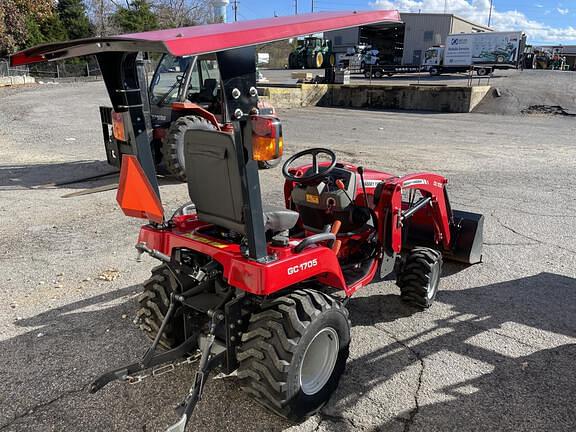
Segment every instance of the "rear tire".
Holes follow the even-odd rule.
[[[298,69],[298,65],[297,54],[293,52],[291,53],[290,53],[288,62],[289,66],[289,69]]]
[[[170,302],[170,296],[173,291],[170,272],[163,264],[152,269],[152,277],[143,283],[143,293],[139,295],[138,302],[140,307],[137,312],[135,321],[148,338],[153,341],[155,338],[168,310]],[[163,334],[158,344],[167,350],[175,347],[184,342],[183,321],[183,316],[180,312],[181,307],[176,309],[175,313],[171,321],[167,323]]]
[[[242,338],[242,344],[239,348],[238,357],[240,364],[238,374],[244,391],[250,394],[262,405],[282,416],[295,421],[299,421],[319,411],[335,390],[344,371],[349,354],[350,328],[347,311],[338,301],[326,294],[308,289],[302,289],[266,302],[258,313],[252,315],[248,329]]]
[[[442,268],[442,257],[441,253],[433,249],[422,247],[416,247],[411,250],[406,257],[397,278],[397,285],[400,287],[402,300],[424,309],[431,306],[437,294],[439,287]]]
[[[166,167],[170,174],[180,181],[185,182],[186,178],[184,150],[184,139],[186,131],[193,129],[208,130],[218,130],[215,126],[207,120],[201,117],[195,116],[185,116],[177,119],[170,127],[168,131],[168,138],[163,142],[162,149],[162,154]]]

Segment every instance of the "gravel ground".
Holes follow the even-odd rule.
[[[234,378],[211,380],[192,421],[191,431],[266,431],[566,431],[576,429],[574,365],[576,361],[576,286],[575,205],[573,189],[576,127],[573,119],[556,116],[507,116],[474,114],[429,114],[310,108],[282,111],[288,153],[314,146],[333,147],[340,159],[398,173],[426,170],[442,173],[450,179],[453,207],[485,213],[485,263],[471,267],[447,264],[438,301],[428,312],[417,312],[401,303],[393,281],[369,285],[349,302],[353,329],[352,354],[340,387],[322,413],[297,426],[264,411],[240,390]],[[115,191],[63,199],[62,195],[115,182],[109,179],[65,186],[56,183],[109,171],[105,163],[97,106],[108,102],[101,82],[72,85],[50,85],[0,91],[0,293],[1,431],[160,431],[177,419],[172,408],[186,392],[194,372],[190,367],[132,386],[116,382],[95,395],[87,394],[87,386],[98,373],[139,357],[149,344],[132,323],[138,286],[155,264],[150,258],[138,265],[133,248],[140,221],[124,217],[115,202]],[[263,198],[270,203],[281,203],[281,175],[278,169],[262,173]],[[162,184],[163,203],[171,210],[187,199],[185,184]]]

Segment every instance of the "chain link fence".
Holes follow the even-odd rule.
[[[9,63],[8,59],[0,59],[0,77],[20,76],[24,76],[29,75],[29,71],[26,66],[14,67],[10,67],[10,63]]]
[[[0,58],[0,77],[21,76],[30,76],[39,79],[64,79],[94,77],[101,77],[101,71],[95,56],[91,56],[80,59],[75,59],[52,62],[45,62],[34,64],[28,66],[10,67],[9,60]],[[145,66],[147,75],[151,75],[154,71],[158,62],[159,58],[151,57],[145,62]]]
[[[29,66],[30,75],[37,78],[50,78],[54,79],[69,78],[92,77],[97,77],[101,75],[101,72],[95,57],[87,57],[81,60],[76,59],[53,62],[46,62],[35,64]]]

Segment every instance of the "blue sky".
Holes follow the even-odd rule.
[[[492,27],[498,30],[523,30],[528,34],[530,43],[537,44],[569,44],[576,45],[576,0],[493,0]],[[314,0],[315,10],[324,11],[379,8],[415,12],[443,12],[445,7],[449,13],[454,13],[482,24],[487,24],[490,0]],[[281,15],[294,14],[294,0],[275,0],[271,1],[253,0],[239,0],[238,16],[241,20],[272,16],[276,14]],[[299,11],[310,12],[312,4],[311,0],[298,0]],[[232,8],[229,6],[229,17],[233,16]]]

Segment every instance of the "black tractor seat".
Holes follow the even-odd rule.
[[[189,194],[192,201],[195,205],[200,220],[243,234],[246,233],[244,214],[245,204],[242,196],[241,181],[234,141],[230,134],[216,131],[196,130],[191,130],[186,133],[185,155]],[[286,209],[270,208],[263,211],[264,229],[275,234],[284,232],[295,226],[300,216],[297,212]]]

